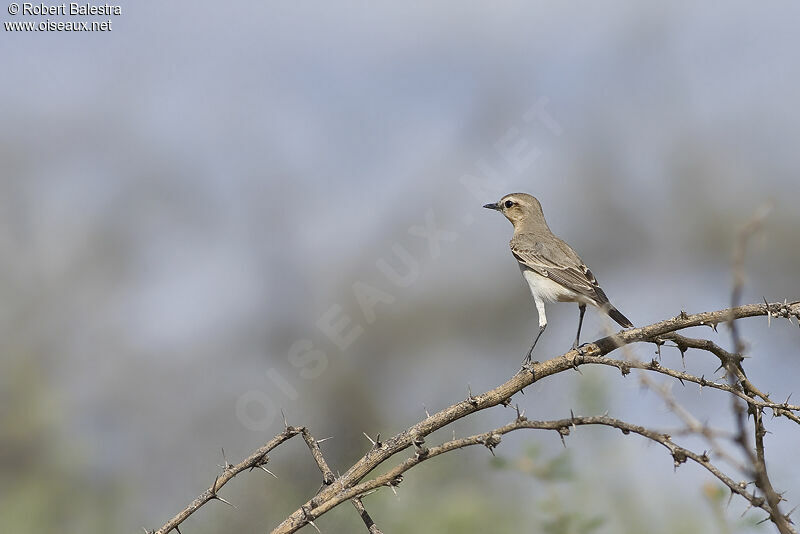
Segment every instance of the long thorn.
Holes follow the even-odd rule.
[[[225,499],[217,495],[215,495],[214,498],[230,506],[235,509],[237,508],[237,507]]]
[[[278,479],[277,475],[276,475],[272,472],[262,465],[261,466],[257,466],[265,472],[271,475],[275,478]]]

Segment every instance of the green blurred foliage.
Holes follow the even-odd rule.
[[[41,367],[33,352],[9,351],[5,354],[7,366],[14,372],[0,375],[0,469],[3,475],[0,479],[0,531],[19,533],[99,533],[112,531],[120,511],[125,493],[123,481],[92,477],[90,467],[93,459],[89,456],[90,445],[79,440],[63,438],[68,434],[63,427],[65,423],[58,396],[46,379],[47,370]]]
[[[574,480],[575,475],[571,461],[571,452],[567,450],[550,458],[545,459],[542,447],[538,443],[534,442],[526,446],[525,454],[512,460],[499,455],[491,459],[490,463],[494,467],[500,469],[510,469],[527,474],[537,479],[549,482]]]

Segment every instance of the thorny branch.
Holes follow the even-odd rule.
[[[327,486],[333,483],[336,477],[327,464],[322,453],[317,440],[313,438],[305,426],[301,431],[303,438],[308,446],[314,460],[318,466],[323,476],[323,486]]]
[[[381,530],[377,527],[365,508],[360,497],[357,496],[351,499],[351,501],[358,512],[370,534],[383,534]]]
[[[232,466],[226,462],[221,475],[217,476],[211,486],[184,509],[162,526],[155,534],[165,534],[177,528],[187,518],[210,500],[221,499],[218,495],[218,491],[231,479],[241,472],[247,469],[259,468],[269,473],[265,466],[269,460],[267,454],[282,443],[302,432],[304,428],[287,427],[283,432],[277,435],[264,445],[255,451],[247,458],[238,464]]]
[[[762,410],[758,406],[742,404],[740,400],[734,397],[732,401],[733,410],[736,415],[738,433],[736,440],[752,465],[753,475],[757,487],[762,491],[769,505],[769,517],[781,534],[788,534],[794,532],[790,525],[790,520],[779,511],[782,498],[775,490],[770,479],[766,466],[763,437],[766,433],[763,423]],[[739,233],[733,264],[734,280],[731,297],[731,307],[737,306],[740,302],[744,284],[744,264],[748,240],[761,229],[764,220],[771,209],[769,205],[758,211],[742,229]],[[746,377],[740,364],[733,366],[733,360],[729,359],[724,362],[731,385],[737,386],[747,393]],[[732,316],[728,321],[735,350],[740,355],[744,353],[745,344],[741,338],[736,322]],[[747,434],[747,414],[752,415],[754,420],[755,452],[751,448]]]
[[[469,395],[467,399],[431,415],[389,439],[371,439],[373,445],[364,456],[337,478],[329,468],[316,441],[305,427],[290,426],[237,465],[226,465],[211,487],[155,533],[165,534],[177,528],[184,520],[210,500],[221,499],[217,493],[230,479],[246,469],[260,468],[266,471],[267,453],[297,434],[301,434],[323,476],[323,485],[317,493],[273,530],[273,534],[293,533],[306,525],[316,526],[313,520],[346,501],[351,501],[371,534],[380,532],[361,502],[361,497],[382,487],[396,487],[401,483],[405,472],[429,458],[471,445],[482,444],[491,450],[498,446],[502,435],[520,429],[554,430],[564,438],[573,426],[600,425],[618,428],[625,434],[638,434],[665,447],[677,466],[689,460],[703,467],[735,493],[747,500],[752,507],[764,510],[782,533],[796,533],[789,519],[778,511],[780,496],[760,478],[759,469],[766,471],[763,455],[763,409],[772,409],[774,414],[799,422],[800,406],[774,402],[749,382],[741,368],[741,352],[731,353],[710,341],[683,336],[675,332],[698,326],[715,327],[720,323],[758,316],[793,318],[800,320],[800,301],[743,305],[721,310],[688,315],[684,312],[670,319],[604,337],[580,348],[520,370],[504,384],[478,395]],[[529,421],[519,412],[514,422],[486,433],[449,441],[437,446],[425,447],[425,436],[473,413],[499,405],[510,406],[512,396],[537,381],[583,365],[602,365],[616,367],[625,376],[633,369],[657,373],[725,392],[744,403],[754,416],[756,443],[753,472],[758,491],[748,491],[746,482],[737,482],[712,462],[708,454],[694,452],[675,443],[668,434],[608,417],[575,417],[554,421]],[[698,349],[717,356],[730,375],[733,368],[733,382],[719,382],[668,368],[657,361],[617,360],[604,357],[622,346],[642,342],[662,345],[671,340],[683,353],[688,349]],[[412,446],[415,453],[381,476],[364,480],[371,471],[395,455]]]
[[[606,416],[579,417],[573,416],[567,419],[544,421],[527,420],[524,416],[518,416],[515,421],[488,432],[446,442],[438,446],[429,448],[427,454],[423,456],[418,455],[408,458],[386,473],[343,491],[322,505],[315,511],[319,516],[341,503],[358,495],[383,487],[397,486],[402,481],[403,473],[431,458],[454,450],[480,444],[491,450],[500,444],[502,436],[513,431],[524,429],[554,430],[564,439],[574,427],[589,425],[607,426],[619,429],[626,435],[632,433],[640,435],[664,446],[669,452],[676,467],[690,460],[702,466],[722,482],[733,492],[745,498],[755,507],[770,511],[764,499],[747,490],[747,484],[737,483],[712,464],[708,455],[704,453],[698,454],[674,443],[668,434],[662,433]]]

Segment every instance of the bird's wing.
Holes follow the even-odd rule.
[[[603,303],[602,292],[595,277],[572,249],[565,242],[558,240],[547,243],[528,239],[513,239],[510,244],[512,253],[523,266],[551,279],[559,284],[572,291],[595,301],[600,305]]]

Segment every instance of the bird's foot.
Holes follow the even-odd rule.
[[[532,350],[534,349],[532,349],[528,351],[523,361],[523,367],[530,364],[532,361]]]
[[[526,358],[526,360],[524,361],[520,371],[523,372],[529,372],[534,378],[534,382],[535,380],[535,367],[534,369],[535,364],[540,363],[537,361],[535,362],[531,360]]]
[[[522,365],[521,370],[531,372],[533,375],[534,368],[534,364],[539,362],[532,362],[532,348],[527,354],[523,361]]]
[[[572,346],[571,350],[576,350],[581,355],[586,355],[587,351],[586,349],[591,343],[586,342],[579,345],[575,341]]]

